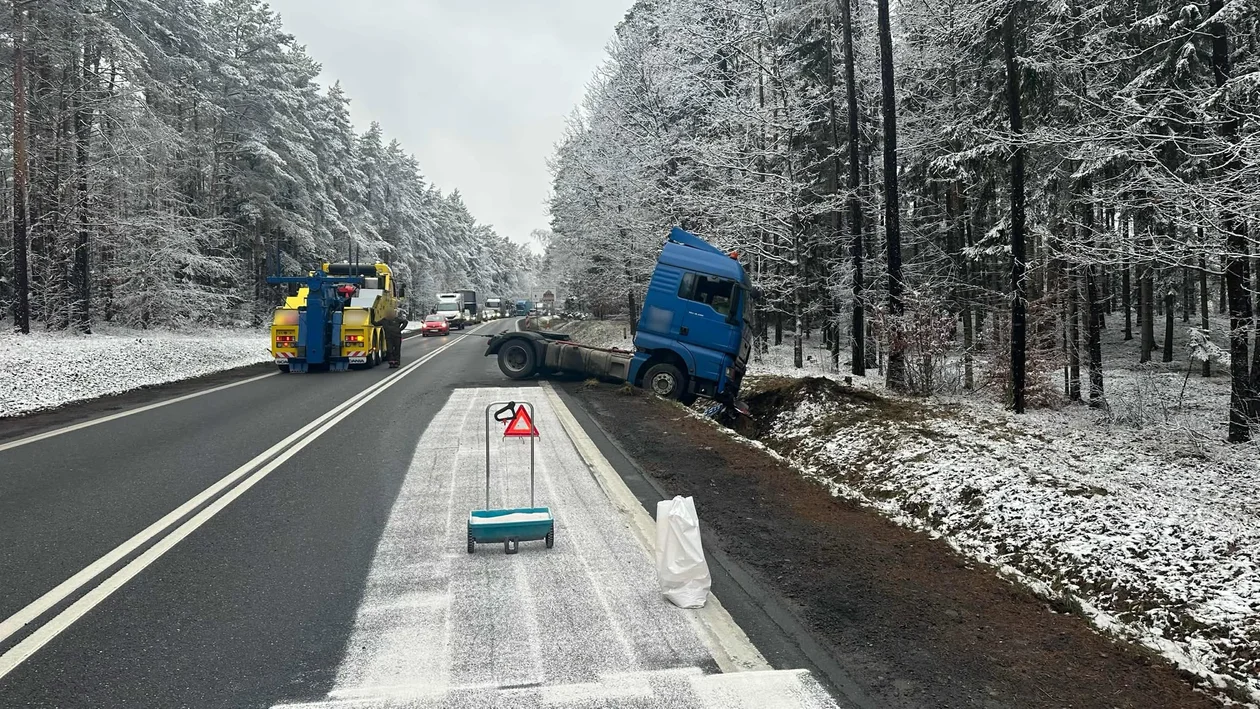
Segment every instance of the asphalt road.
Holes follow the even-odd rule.
[[[645,512],[610,472],[597,485],[593,449],[558,397],[531,384],[514,390],[484,352],[484,338],[457,336],[406,341],[402,369],[267,377],[17,446],[0,425],[0,706],[96,707],[381,706],[739,706],[835,706],[806,672],[773,672],[717,603],[690,617],[660,600],[643,540],[632,533]],[[557,507],[558,538],[555,550],[528,547],[512,558],[490,547],[467,557],[462,541],[466,511],[484,502],[481,412],[487,400],[524,393],[541,403],[540,420],[550,431],[539,452],[540,492]],[[725,649],[748,643],[748,665],[733,669]],[[523,495],[528,489],[496,478],[493,495]],[[487,334],[512,325],[500,321],[473,331]]]

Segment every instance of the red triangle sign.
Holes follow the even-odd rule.
[[[520,406],[504,431],[504,436],[526,437],[539,435],[525,407]]]

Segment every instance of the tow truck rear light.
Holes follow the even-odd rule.
[[[347,335],[344,340],[349,343],[361,343],[364,341],[364,337],[361,335]]]
[[[278,344],[285,343],[291,343],[295,342],[295,337],[288,335],[279,335],[275,337]]]

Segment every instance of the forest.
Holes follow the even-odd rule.
[[[944,363],[958,366],[961,389],[991,386],[1016,410],[1068,401],[1108,407],[1101,333],[1123,331],[1124,340],[1136,339],[1140,362],[1192,361],[1197,377],[1229,377],[1228,439],[1249,441],[1260,417],[1260,332],[1253,318],[1260,277],[1254,221],[1260,214],[1258,7],[1240,0],[1067,0],[1055,3],[997,0],[639,0],[627,14],[552,160],[552,227],[545,267],[572,292],[601,311],[635,310],[664,234],[677,223],[740,255],[761,292],[756,315],[760,348],[792,337],[799,368],[804,337],[821,336],[836,366],[860,376],[878,371],[891,390],[929,395],[941,388]],[[1187,333],[1188,347],[1174,349],[1174,333]]]
[[[279,263],[289,274],[312,268],[322,259],[380,260],[390,264],[413,306],[426,308],[437,290],[471,286],[486,292],[513,292],[537,257],[474,218],[456,188],[445,192],[425,180],[417,160],[375,123],[360,133],[351,122],[348,96],[337,83],[324,88],[317,81],[321,67],[262,0],[3,0],[0,4],[0,31],[7,45],[0,58],[14,108],[0,116],[5,163],[0,212],[8,222],[0,238],[0,303],[13,328],[90,331],[94,323],[133,327],[260,324],[279,296],[264,278]]]

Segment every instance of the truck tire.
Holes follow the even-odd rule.
[[[687,396],[686,389],[686,380],[678,368],[669,363],[659,363],[648,369],[643,378],[644,388],[662,398],[673,400],[681,400]]]
[[[520,337],[510,340],[501,347],[498,354],[498,361],[501,371],[511,379],[523,379],[533,376],[537,369],[537,357],[533,345]]]

